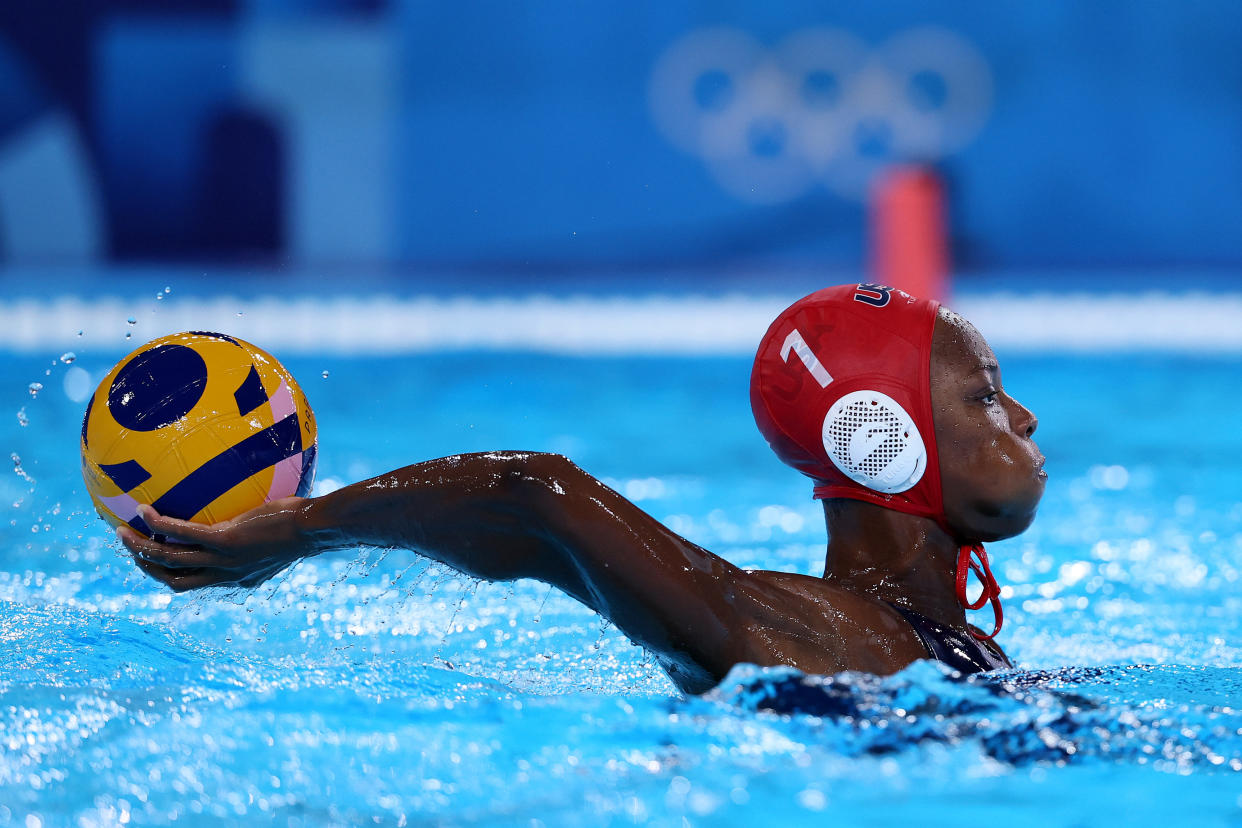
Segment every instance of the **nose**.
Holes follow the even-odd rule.
[[[1011,414],[1011,423],[1013,424],[1014,430],[1022,433],[1029,438],[1034,434],[1038,426],[1038,418],[1028,409],[1016,400],[1013,400],[1014,411]]]

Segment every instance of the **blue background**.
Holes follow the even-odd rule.
[[[1035,4],[956,3],[932,8],[917,2],[719,4],[508,2],[169,2],[158,13],[142,2],[7,3],[0,13],[0,261],[193,260],[527,267],[762,262],[858,265],[864,258],[866,198],[814,184],[789,197],[759,204],[723,187],[703,158],[672,144],[651,115],[650,88],[658,60],[695,31],[727,25],[774,51],[782,38],[820,26],[846,30],[875,50],[893,36],[932,24],[964,40],[985,62],[993,93],[983,123],[963,147],[930,157],[947,182],[954,261],[960,270],[1100,266],[1231,265],[1242,259],[1242,60],[1242,7],[1229,3],[1046,2]],[[865,135],[854,134],[871,162],[915,160]]]

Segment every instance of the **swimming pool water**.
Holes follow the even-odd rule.
[[[0,821],[19,825],[208,824],[237,817],[279,824],[572,824],[747,825],[828,819],[840,824],[962,824],[985,818],[1011,825],[1136,824],[1242,824],[1242,473],[1237,411],[1242,403],[1242,364],[1225,357],[1150,355],[1001,357],[1007,387],[1038,414],[1051,479],[1033,530],[989,549],[1006,596],[1003,643],[1021,669],[961,683],[925,662],[887,679],[849,675],[826,679],[742,666],[706,698],[682,698],[643,652],[572,601],[534,582],[492,585],[467,581],[402,550],[362,550],[307,560],[257,590],[174,596],[130,566],[82,492],[77,463],[81,374],[99,377],[124,351],[79,353],[71,366],[47,356],[8,355],[3,369],[2,436],[15,468],[0,481]],[[564,452],[680,532],[740,565],[820,574],[824,541],[822,517],[805,481],[776,462],[749,418],[746,358],[588,358],[468,352],[360,359],[308,355],[285,359],[308,393],[320,422],[319,487],[332,487],[423,458],[470,450],[516,448]]]

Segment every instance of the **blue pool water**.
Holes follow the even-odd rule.
[[[1007,596],[1003,643],[1021,669],[961,683],[925,662],[887,679],[849,675],[826,679],[741,667],[706,698],[683,698],[644,653],[578,605],[532,581],[500,586],[470,582],[401,550],[366,549],[306,561],[252,593],[217,591],[176,597],[135,571],[90,508],[76,469],[82,374],[98,378],[124,351],[97,348],[64,365],[54,353],[5,355],[0,437],[15,466],[0,481],[0,825],[212,824],[237,817],[285,825],[359,824],[746,825],[831,820],[836,824],[972,824],[983,818],[1009,825],[1242,824],[1242,431],[1242,366],[1236,358],[1165,355],[1057,356],[1001,355],[1007,387],[1039,414],[1050,479],[1040,518],[1027,534],[989,549]],[[366,359],[300,354],[285,360],[304,385],[320,420],[320,487],[335,486],[420,459],[463,451],[516,448],[564,452],[689,538],[741,565],[820,574],[825,530],[807,483],[773,459],[749,418],[746,357],[583,358],[500,352],[460,352]]]

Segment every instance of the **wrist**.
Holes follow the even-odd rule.
[[[293,529],[300,547],[304,549],[306,556],[313,556],[340,546],[340,531],[326,519],[324,501],[327,496],[304,499],[293,512]]]

